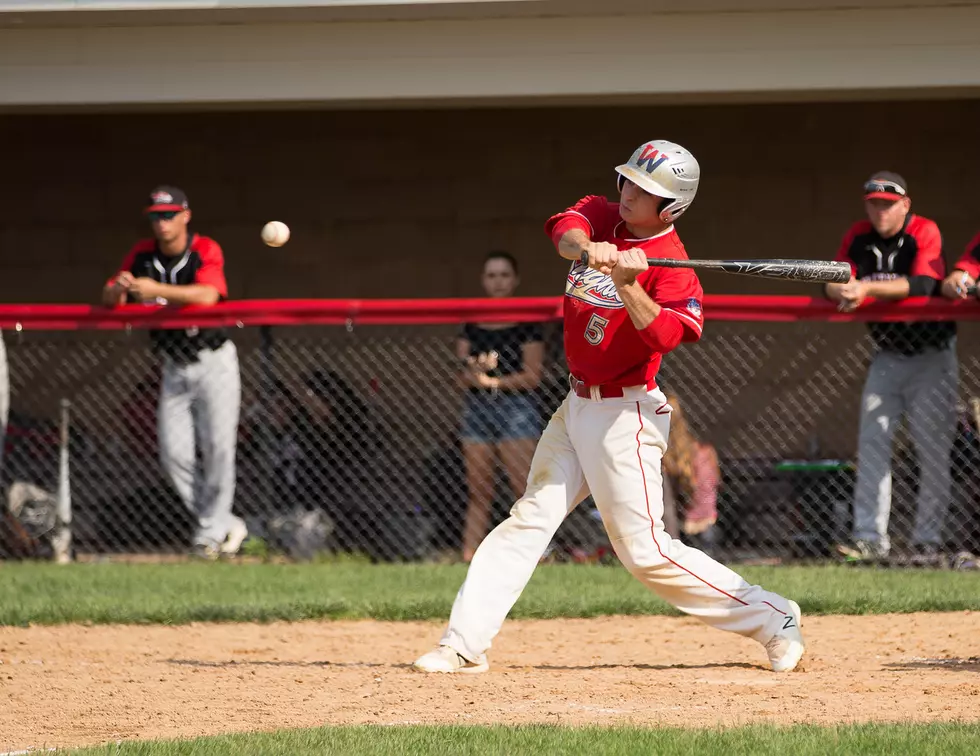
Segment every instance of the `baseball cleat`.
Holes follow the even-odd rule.
[[[224,541],[220,547],[220,552],[222,556],[232,556],[237,554],[242,544],[249,534],[245,523],[241,518],[233,516],[231,525]]]
[[[427,653],[414,662],[413,667],[416,671],[428,673],[450,673],[473,674],[482,673],[488,671],[489,665],[485,658],[478,663],[468,661],[453,649],[447,646],[440,646],[435,650]]]
[[[783,626],[765,645],[773,671],[778,673],[790,671],[796,668],[805,650],[805,646],[801,630],[801,611],[799,605],[793,601],[788,601],[791,614],[785,615]]]

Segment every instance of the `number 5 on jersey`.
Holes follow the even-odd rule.
[[[587,325],[585,332],[585,338],[591,345],[597,345],[601,343],[605,335],[605,327],[609,324],[609,320],[593,313]]]

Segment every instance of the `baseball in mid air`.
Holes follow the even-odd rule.
[[[272,247],[279,247],[285,244],[290,238],[290,230],[284,223],[277,221],[270,221],[262,228],[261,237],[265,244]]]

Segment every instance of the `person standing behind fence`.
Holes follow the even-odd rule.
[[[460,381],[467,390],[461,433],[469,497],[462,542],[462,559],[468,563],[488,531],[494,490],[494,472],[497,459],[506,471],[515,498],[523,497],[531,461],[542,423],[532,392],[540,383],[544,356],[544,345],[540,326],[533,323],[498,323],[486,324],[466,323],[457,339],[456,354],[462,364]],[[519,284],[518,264],[515,258],[506,252],[492,251],[485,257],[481,282],[487,295],[496,298],[511,296]]]
[[[888,530],[892,488],[891,464],[893,435],[903,413],[908,415],[910,433],[917,452],[920,473],[911,560],[913,564],[932,565],[941,563],[942,530],[951,495],[950,455],[955,432],[958,371],[956,352],[956,325],[952,322],[869,323],[876,351],[868,373],[862,396],[852,542],[838,544],[838,552],[847,559],[865,562],[883,560],[891,551]],[[851,263],[852,279],[846,284],[826,284],[825,293],[844,312],[853,312],[868,298],[887,301],[938,294],[945,272],[940,231],[934,222],[910,212],[911,202],[906,181],[896,173],[878,172],[863,185],[867,220],[856,223],[846,234],[836,259]]]
[[[162,358],[162,377],[157,418],[161,462],[181,498],[198,521],[191,548],[194,555],[208,560],[237,553],[248,533],[244,522],[231,513],[235,487],[235,461],[241,394],[237,348],[222,329],[151,330],[154,351]],[[111,308],[129,302],[177,305],[212,305],[228,297],[222,249],[213,239],[189,231],[191,212],[185,193],[177,187],[161,186],[153,191],[145,211],[155,238],[138,241],[124,260],[119,272],[105,283],[102,303]],[[197,444],[202,452],[203,470],[196,463]]]

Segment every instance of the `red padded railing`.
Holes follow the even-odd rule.
[[[197,326],[220,326],[385,324],[394,325],[457,323],[464,320],[541,322],[560,319],[563,299],[559,297],[488,299],[268,300],[242,300],[223,303],[210,307],[189,307],[179,308],[133,305],[112,309],[87,305],[42,304],[0,305],[0,328],[34,330],[115,330],[129,328],[183,328]],[[731,321],[835,321],[980,320],[980,303],[974,300],[953,302],[936,298],[911,298],[898,303],[874,302],[865,305],[856,313],[840,313],[832,303],[816,298],[792,296],[709,295],[703,300],[706,320]]]

